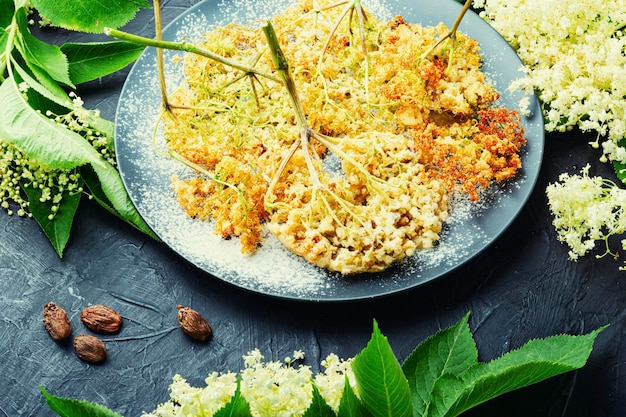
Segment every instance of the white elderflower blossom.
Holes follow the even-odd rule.
[[[319,390],[321,395],[332,409],[336,412],[338,411],[340,402],[345,384],[345,379],[347,378],[353,390],[356,392],[356,383],[352,369],[350,360],[342,360],[335,354],[331,354],[321,363],[326,371],[315,376],[315,383]]]
[[[481,14],[516,50],[524,64],[527,77],[515,81],[510,88],[537,92],[543,104],[547,131],[566,131],[577,125],[582,131],[594,131],[614,142],[626,137],[626,53],[626,38],[624,34],[626,23],[626,0],[521,0],[513,2],[506,0],[476,0],[473,6],[485,9]],[[609,159],[615,155],[608,154]]]
[[[42,164],[36,159],[29,156],[0,136],[0,207],[10,215],[14,214],[13,206],[17,206],[17,215],[33,217],[30,211],[31,202],[26,198],[23,189],[28,188],[39,193],[38,202],[42,204],[48,204],[50,211],[47,219],[52,220],[57,216],[64,195],[84,192],[82,179],[77,168],[71,169],[54,169]],[[69,96],[73,102],[73,110],[63,115],[57,115],[48,109],[44,114],[59,125],[69,129],[85,138],[103,157],[109,164],[116,166],[116,162],[111,138],[94,128],[95,120],[99,112],[85,109],[83,100],[74,92],[70,92]],[[19,89],[23,90],[28,88],[27,84],[21,83]]]
[[[611,236],[623,234],[626,230],[626,190],[619,188],[615,183],[598,176],[589,177],[589,164],[581,170],[580,175],[561,174],[558,183],[550,184],[546,189],[550,210],[554,216],[553,223],[556,229],[558,239],[568,245],[570,249],[569,254],[570,259],[575,260],[593,250],[598,240],[605,243],[605,252],[597,257],[609,254],[617,256],[611,252],[607,241]],[[626,246],[626,239],[621,244]]]
[[[338,408],[346,376],[355,386],[354,377],[350,367],[350,362],[339,359],[337,355],[331,354],[321,363],[326,369],[324,373],[313,376],[309,366],[293,367],[293,361],[304,359],[304,353],[298,350],[293,353],[293,359],[288,357],[285,362],[271,361],[265,362],[262,354],[257,348],[243,356],[244,369],[240,371],[240,392],[249,405],[252,416],[259,417],[302,416],[311,404],[313,389],[313,380],[318,387],[322,396],[336,412]],[[220,374],[214,372],[205,379],[206,387],[202,388],[191,387],[179,374],[175,376],[170,387],[170,400],[160,405],[152,413],[144,413],[141,417],[209,417],[229,403],[237,388],[237,375],[231,372]]]

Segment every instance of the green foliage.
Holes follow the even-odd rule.
[[[302,417],[335,417],[335,414],[330,406],[328,405],[320,394],[319,389],[313,384],[313,396],[311,404],[307,410]]]
[[[72,223],[81,198],[81,194],[76,192],[64,192],[61,201],[57,204],[50,201],[39,201],[42,196],[42,192],[39,188],[29,187],[22,187],[28,198],[30,211],[35,219],[47,236],[59,257],[62,257],[63,251],[69,239]],[[52,211],[51,206],[58,207]]]
[[[145,0],[109,0],[105,1],[85,0],[60,1],[56,0],[32,0],[32,4],[41,14],[49,19],[57,26],[72,30],[96,33],[102,33],[105,27],[118,28],[130,21],[141,8],[149,8],[149,3]]]
[[[454,417],[482,403],[501,395],[542,381],[557,375],[580,368],[585,364],[590,354],[596,337],[604,328],[599,329],[583,336],[562,335],[530,341],[524,346],[490,362],[482,363],[477,361],[473,338],[468,325],[467,316],[450,328],[440,332],[420,344],[404,364],[405,370],[410,373],[414,370],[416,374],[416,385],[411,385],[415,397],[425,400],[423,409],[415,409],[415,416]],[[427,368],[432,367],[438,371],[431,371]],[[419,355],[422,359],[416,359],[414,355]],[[421,386],[420,381],[428,383]],[[464,349],[470,349],[469,355]]]
[[[622,183],[626,184],[626,164],[618,162],[619,161],[613,161],[613,164],[614,170],[618,178]],[[622,148],[626,148],[626,139],[622,139],[618,142],[618,146]]]
[[[437,380],[445,375],[460,375],[466,370],[471,368],[478,363],[478,352],[469,328],[468,319],[469,313],[453,326],[439,331],[419,345],[407,358],[402,366],[411,387],[421,387],[412,391],[412,402],[415,415],[427,415],[429,410],[430,398]]]
[[[237,388],[233,397],[230,402],[223,407],[214,414],[214,417],[252,417],[249,404],[241,394],[240,387],[240,376],[238,376],[237,384]]]
[[[3,113],[0,117],[0,139],[18,150],[20,156],[47,168],[48,176],[60,175],[67,170],[80,171],[84,176],[84,184],[97,201],[110,212],[152,237],[158,239],[137,212],[128,196],[118,171],[111,163],[114,150],[113,139],[113,124],[82,108],[82,100],[69,97],[66,89],[113,73],[127,66],[139,56],[144,48],[125,42],[70,43],[59,47],[39,40],[30,31],[26,3],[10,0],[0,0],[0,100],[3,104]],[[77,30],[93,32],[101,25],[118,26],[130,20],[141,7],[148,7],[144,0],[98,2],[94,0],[63,2],[47,0],[31,2],[55,25]],[[29,204],[30,210],[60,257],[67,243],[81,193],[59,189],[60,201],[40,200],[41,191],[25,183],[19,185]],[[13,161],[17,168],[25,161]]]
[[[0,28],[5,28],[10,25],[13,16],[15,11],[15,6],[13,0],[0,0]]]
[[[22,55],[30,68],[37,77],[41,81],[40,77],[46,78],[46,82],[54,81],[72,87],[73,85],[69,78],[69,68],[67,58],[61,51],[58,46],[49,44],[38,39],[31,34],[28,27],[25,9],[19,8],[14,16],[19,29],[16,39],[17,41],[15,45]]]
[[[119,217],[140,231],[152,237],[153,239],[158,240],[158,238],[141,217],[135,208],[127,194],[123,183],[119,174],[115,168],[106,162],[105,165],[101,166],[97,164],[86,165],[81,168],[81,173],[84,180],[92,195],[97,202],[115,216]]]
[[[122,416],[99,404],[81,400],[77,400],[53,396],[47,393],[43,387],[40,387],[42,393],[49,407],[61,417],[122,417]]]
[[[69,62],[69,73],[71,81],[77,84],[83,83],[94,80],[122,69],[136,60],[145,48],[129,42],[94,42],[92,43],[67,43],[61,46],[60,50],[66,55]]]
[[[374,330],[371,339],[364,350],[359,353],[354,359],[352,365],[361,399],[365,405],[375,417],[381,417],[385,416],[396,417],[412,416],[411,401],[411,394],[408,382],[386,338],[381,333],[376,322],[374,322]]]
[[[471,369],[462,377],[447,376],[436,384],[433,390],[433,402],[429,416],[456,416],[467,410],[496,397],[514,390],[537,383],[553,376],[577,369],[584,365],[590,353],[593,342],[600,330],[584,336],[556,336],[548,339],[531,341],[520,349],[509,353],[498,359],[488,363],[479,365]]]
[[[96,165],[104,165],[101,156],[83,137],[43,115],[39,109],[32,108],[18,90],[18,86],[8,80],[0,86],[0,100],[4,107],[2,117],[0,117],[0,137],[20,149],[29,156],[54,169],[68,169],[89,163]]]
[[[349,379],[346,377],[345,383],[339,406],[338,417],[371,417],[372,415],[363,404],[354,392],[349,382]]]
[[[353,359],[352,366],[358,391],[358,397],[350,386],[347,377],[339,407],[338,417],[401,416],[424,417],[454,417],[484,402],[506,393],[582,367],[591,353],[595,339],[604,327],[582,336],[559,335],[542,339],[532,340],[520,348],[489,362],[479,362],[475,343],[469,327],[467,314],[451,327],[438,332],[418,345],[401,366],[395,357],[386,337],[382,335],[375,321],[372,336],[366,347]],[[65,399],[58,402],[53,410],[63,417],[108,416],[104,414],[88,414],[94,405],[89,403]],[[239,378],[237,388],[232,400],[214,415],[218,417],[231,416],[250,417],[249,405],[239,391]],[[334,417],[334,412],[325,402],[318,389],[313,382],[313,400],[304,417]]]

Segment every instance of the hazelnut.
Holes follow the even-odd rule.
[[[52,338],[57,341],[61,341],[67,339],[71,333],[71,325],[67,314],[65,310],[53,302],[48,302],[43,309],[43,321],[45,328]]]
[[[73,343],[76,354],[82,361],[93,363],[103,362],[107,357],[107,352],[104,344],[101,340],[94,336],[85,334],[75,336]]]
[[[186,334],[195,339],[203,341],[210,337],[212,334],[212,329],[208,322],[196,311],[190,308],[177,305],[178,313],[178,321],[181,328]]]
[[[114,333],[119,331],[123,320],[119,313],[107,306],[99,304],[100,305],[93,305],[86,308],[81,312],[80,319],[85,326],[91,330],[98,333]]]

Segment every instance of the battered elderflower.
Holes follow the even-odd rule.
[[[591,251],[595,247],[597,242],[604,242],[605,252],[597,257],[609,255],[618,256],[609,249],[609,237],[621,234],[626,231],[626,191],[610,181],[601,177],[589,175],[590,166],[586,165],[581,171],[580,175],[561,174],[558,183],[550,184],[547,188],[547,193],[550,209],[554,217],[553,224],[556,228],[558,239],[568,245],[570,249],[569,254],[570,259],[575,260]],[[622,247],[626,250],[626,239],[622,239]]]
[[[310,367],[303,365],[295,366],[295,362],[304,358],[303,351],[294,351],[293,358],[287,357],[283,362],[275,361],[264,361],[264,357],[257,348],[243,356],[244,367],[239,376],[240,393],[249,405],[252,416],[257,417],[265,416],[278,417],[302,416],[311,404],[313,396],[313,383],[318,388],[321,395],[327,403],[337,413],[346,377],[356,393],[356,388],[354,376],[350,367],[350,360],[342,360],[336,354],[331,354],[321,363],[325,371],[314,376]],[[170,387],[170,400],[160,405],[152,413],[144,413],[142,417],[208,417],[213,415],[230,401],[237,390],[238,378],[237,374],[231,372],[223,373],[214,372],[205,379],[206,387],[200,388],[191,386],[182,376],[176,374]]]
[[[615,143],[626,136],[626,62],[624,29],[626,24],[626,0],[521,0],[513,2],[506,0],[476,0],[473,6],[484,9],[482,15],[516,50],[524,64],[528,76],[518,80],[511,85],[512,89],[523,89],[529,92],[537,91],[543,107],[547,131],[565,131],[577,126],[583,131],[593,131]],[[625,155],[614,152],[614,146],[609,145],[604,149],[606,157],[626,162]]]

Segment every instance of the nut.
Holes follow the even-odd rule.
[[[122,318],[119,313],[107,306],[99,304],[101,305],[93,305],[86,308],[81,312],[80,319],[86,327],[95,332],[102,333],[113,333],[118,332],[122,324]]]
[[[96,363],[104,361],[107,357],[107,352],[104,343],[98,338],[94,336],[85,334],[75,336],[73,343],[75,351],[78,357],[85,362]]]
[[[65,310],[53,302],[51,301],[44,306],[43,311],[43,321],[45,328],[52,338],[57,341],[61,341],[67,339],[71,333],[71,325],[67,314]]]
[[[195,339],[203,341],[210,337],[212,334],[212,329],[208,322],[196,311],[190,308],[177,305],[178,313],[178,321],[181,328],[186,334]]]

